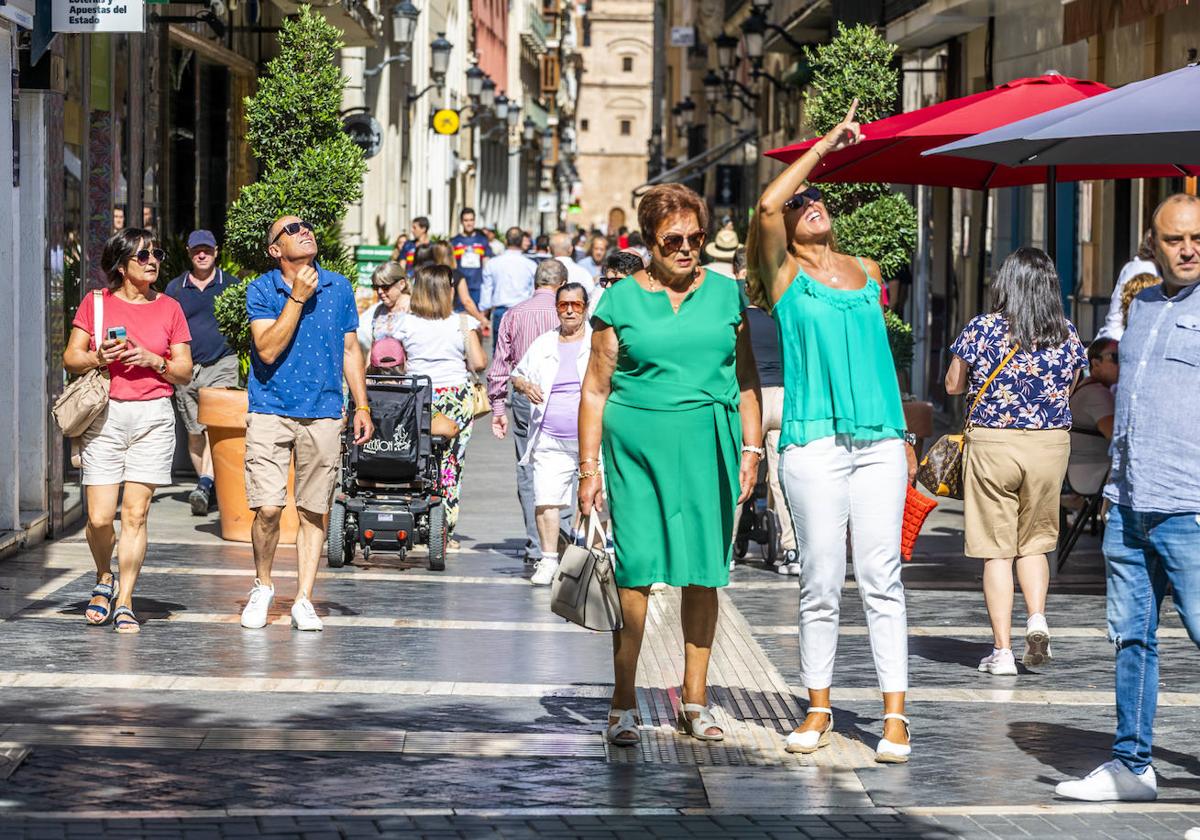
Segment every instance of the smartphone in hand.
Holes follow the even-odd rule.
[[[109,327],[106,333],[106,338],[109,340],[114,340],[122,342],[126,341],[126,329],[122,326],[112,326],[114,327]]]

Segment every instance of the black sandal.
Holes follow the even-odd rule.
[[[114,575],[111,583],[97,582],[91,593],[91,599],[99,597],[104,598],[107,603],[103,605],[95,605],[89,604],[85,609],[85,617],[89,626],[101,626],[107,623],[110,617],[111,606],[119,591],[119,583]],[[94,620],[86,614],[90,612],[100,612],[100,620]]]
[[[140,632],[140,624],[131,608],[122,606],[117,608],[113,614],[113,618],[114,628],[117,633],[136,633]]]

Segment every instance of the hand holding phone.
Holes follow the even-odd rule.
[[[126,329],[122,326],[113,326],[108,328],[106,335],[106,339],[121,342],[126,341]]]

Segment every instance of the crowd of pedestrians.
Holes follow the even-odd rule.
[[[313,226],[285,215],[263,233],[275,268],[248,284],[246,304],[251,336],[244,478],[250,508],[256,577],[240,619],[243,627],[265,627],[275,593],[272,570],[291,469],[299,518],[297,588],[290,619],[298,630],[322,629],[312,598],[347,424],[353,441],[364,444],[375,432],[365,388],[368,374],[405,372],[430,378],[434,413],[451,432],[437,469],[452,551],[476,403],[471,384],[485,369],[493,435],[515,439],[515,490],[524,516],[520,549],[535,587],[553,584],[563,546],[595,515],[608,527],[624,624],[613,635],[614,687],[606,735],[615,746],[638,744],[637,670],[651,588],[681,587],[684,672],[678,727],[703,742],[726,736],[709,703],[707,673],[718,620],[717,589],[728,584],[741,507],[754,494],[765,459],[767,504],[781,519],[778,572],[799,578],[800,676],[810,699],[806,717],[784,741],[787,752],[812,753],[829,745],[834,727],[834,668],[849,544],[881,695],[883,724],[874,757],[885,764],[909,761],[908,628],[899,546],[906,494],[917,472],[916,438],[908,431],[883,316],[885,281],[875,261],[837,251],[832,213],[808,177],[824,156],[862,139],[852,113],[769,184],[759,201],[744,243],[724,225],[709,242],[709,207],[682,184],[653,186],[639,201],[638,232],[609,236],[482,229],[468,207],[452,240],[435,242],[423,216],[370,278],[375,301],[360,312],[349,280],[320,266]],[[1075,499],[1104,495],[1109,631],[1116,649],[1117,733],[1112,759],[1084,779],[1060,784],[1058,794],[1077,799],[1153,800],[1152,731],[1158,685],[1156,627],[1167,585],[1191,639],[1200,643],[1200,575],[1192,558],[1200,544],[1195,401],[1176,398],[1200,386],[1200,200],[1183,194],[1163,201],[1137,256],[1123,268],[1103,330],[1087,347],[1065,315],[1054,263],[1039,249],[1019,248],[1002,262],[991,285],[991,306],[968,322],[950,348],[945,392],[966,395],[962,479],[966,557],[979,559],[994,647],[977,668],[993,677],[1019,674],[1012,636],[1015,571],[1026,606],[1022,664],[1035,668],[1052,662],[1048,555],[1058,544],[1061,511]],[[212,456],[197,410],[199,388],[237,385],[238,359],[217,327],[213,301],[235,280],[219,268],[217,238],[201,229],[187,239],[190,267],[156,293],[164,254],[150,231],[125,228],[109,240],[102,260],[108,287],[83,297],[63,360],[72,375],[105,367],[110,381],[107,410],[82,437],[81,465],[88,506],[87,538],[97,569],[86,621],[137,633],[133,593],[146,549],[146,522],[155,488],[170,483],[178,411],[198,481],[188,497],[194,514],[207,514],[213,502]]]

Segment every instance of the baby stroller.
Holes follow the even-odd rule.
[[[351,428],[344,432],[341,475],[328,521],[327,565],[337,568],[353,561],[356,549],[361,546],[365,558],[375,551],[398,553],[403,558],[414,545],[428,545],[428,569],[439,571],[445,568],[447,526],[438,467],[440,458],[451,439],[432,434],[432,382],[427,376],[399,375],[371,375],[367,377],[368,400],[375,425],[375,436],[364,445],[355,445]]]
[[[761,459],[757,479],[753,493],[743,504],[733,549],[735,559],[740,561],[746,556],[751,539],[761,546],[764,564],[769,568],[776,565],[781,555],[781,530],[778,513],[769,507],[769,496],[766,469],[766,459]]]

